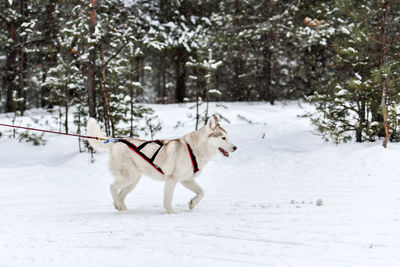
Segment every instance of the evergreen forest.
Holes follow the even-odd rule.
[[[133,136],[143,124],[153,133],[160,128],[153,110],[143,103],[192,103],[198,109],[209,102],[240,101],[260,101],[272,106],[278,101],[301,100],[315,106],[314,111],[305,114],[316,127],[316,133],[328,141],[338,143],[351,141],[362,142],[382,141],[385,148],[388,141],[400,142],[400,1],[388,0],[282,0],[189,0],[0,0],[0,112],[13,118],[24,115],[29,109],[40,108],[55,112],[64,132],[71,132],[68,115],[73,113],[73,122],[80,129],[89,116],[97,118],[110,136]],[[194,117],[197,126],[209,116],[207,109]],[[116,127],[122,123],[127,127]]]

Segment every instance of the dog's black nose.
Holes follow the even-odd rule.
[[[237,147],[235,145],[233,148],[233,151],[236,151],[237,149]]]

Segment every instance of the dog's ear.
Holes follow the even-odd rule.
[[[210,130],[214,130],[219,124],[218,118],[215,115],[213,116],[212,117],[208,119],[207,124],[207,126]]]
[[[216,123],[216,125],[219,125],[219,120],[217,116],[215,115],[213,115],[213,117]]]

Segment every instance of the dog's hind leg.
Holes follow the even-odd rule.
[[[127,208],[124,201],[125,201],[126,196],[135,188],[140,179],[140,176],[135,176],[137,177],[132,177],[130,178],[130,182],[132,182],[132,183],[121,188],[118,193],[120,202],[125,209],[127,209]]]
[[[195,180],[187,180],[189,181],[185,181],[181,182],[182,185],[188,189],[196,193],[196,195],[189,203],[189,208],[192,209],[197,205],[204,196],[204,191],[198,184]]]
[[[127,208],[124,201],[126,197],[135,187],[140,179],[140,175],[136,173],[131,173],[128,177],[130,178],[124,178],[127,176],[118,176],[118,177],[115,182],[110,185],[110,188],[111,194],[113,198],[114,203],[114,207],[118,210],[122,211],[127,210]]]
[[[121,184],[116,181],[110,185],[110,191],[113,199],[114,207],[118,210],[122,211],[127,209],[124,203],[122,202],[121,202],[119,193],[121,186],[122,188]]]

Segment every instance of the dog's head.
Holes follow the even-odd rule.
[[[227,135],[227,132],[220,126],[218,118],[216,116],[212,116],[208,121],[206,126],[207,128],[208,136],[210,145],[212,146],[224,156],[229,158],[229,152],[234,152],[237,148],[236,146],[231,143],[230,142]]]

